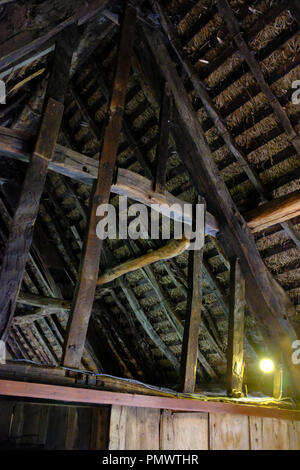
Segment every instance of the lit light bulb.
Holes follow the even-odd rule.
[[[270,359],[265,358],[260,361],[260,366],[261,370],[265,373],[269,373],[273,371],[274,369],[274,364],[272,360]]]

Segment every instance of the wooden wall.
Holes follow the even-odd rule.
[[[300,422],[296,422],[266,418],[260,418],[229,414],[185,413],[140,408],[113,406],[111,413],[109,444],[109,449],[172,450],[205,450],[209,449],[218,450],[258,450],[262,449],[279,450],[300,450]]]
[[[17,402],[0,401],[0,449],[11,448],[24,448],[58,450],[64,449],[99,450],[108,448],[109,423],[110,407],[80,407],[59,405],[33,404]]]
[[[118,406],[106,407],[72,406],[24,403],[20,402],[0,401],[0,448],[26,448],[59,450],[57,449],[105,450],[174,450],[241,449],[300,450],[300,422],[228,414],[186,413],[164,410]]]

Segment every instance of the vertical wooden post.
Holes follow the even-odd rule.
[[[204,246],[199,250],[191,250],[189,253],[188,276],[188,285],[189,289],[188,293],[186,319],[185,319],[181,358],[181,388],[183,392],[189,393],[194,392],[196,380],[196,371],[199,346],[199,337],[201,317],[202,301],[202,287],[203,265],[203,256]],[[199,198],[198,203],[202,200]]]
[[[230,295],[230,304],[229,321],[228,338],[227,361],[227,392],[229,396],[237,397],[242,396],[243,374],[244,369],[243,350],[244,324],[245,296],[245,281],[242,275],[239,261],[236,257],[231,264]]]
[[[168,148],[170,125],[170,118],[172,106],[172,102],[170,96],[170,92],[166,81],[163,93],[160,115],[159,142],[157,146],[156,157],[156,172],[155,191],[160,193],[164,193],[165,189],[166,179],[166,165],[168,157]]]
[[[80,363],[93,303],[99,269],[101,250],[103,241],[96,236],[96,227],[101,218],[95,214],[99,205],[108,204],[118,148],[130,68],[130,62],[134,37],[136,18],[136,8],[128,4],[126,8],[122,26],[116,70],[108,115],[108,122],[105,130],[98,174],[98,179],[93,186],[90,201],[90,212],[87,235],[84,245],[79,274],[66,334],[63,356],[63,364],[70,367],[78,367]]]
[[[77,26],[72,26],[59,37],[57,44],[45,99],[45,105],[37,140],[31,160],[27,168],[16,209],[11,224],[0,273],[0,339],[6,339],[13,316],[32,240],[34,226],[38,212],[40,199],[42,194],[49,164],[52,159],[59,132],[64,106],[64,96],[69,78],[69,73],[76,36],[74,29]]]

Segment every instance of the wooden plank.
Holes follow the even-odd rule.
[[[167,82],[164,87],[163,95],[160,114],[159,127],[159,141],[157,145],[156,154],[156,172],[155,191],[160,193],[164,193],[165,189],[166,181],[166,166],[169,153],[169,140],[170,124],[172,105],[172,101],[170,95],[170,93]]]
[[[117,65],[109,111],[109,117],[104,136],[97,183],[93,187],[91,196],[90,215],[89,219],[87,237],[84,245],[79,276],[70,316],[64,345],[63,360],[64,365],[78,367],[80,363],[92,307],[98,275],[102,243],[96,234],[96,227],[101,217],[95,215],[99,205],[108,203],[110,194],[120,134],[130,67],[130,60],[134,36],[136,17],[136,9],[129,5],[126,8],[121,34]]]
[[[265,229],[271,226],[296,217],[300,214],[300,190],[298,190],[275,199],[248,212],[244,216],[248,225],[253,232],[257,232]]]
[[[163,409],[161,416],[160,433],[160,450],[208,450],[209,446],[208,437],[209,433],[208,422],[208,414],[204,413],[174,413]]]
[[[287,421],[283,420],[268,418],[249,417],[250,441],[250,445],[252,450],[290,450],[289,428],[289,424]]]
[[[209,416],[209,448],[212,450],[249,450],[249,425],[247,416],[233,416],[230,414],[219,414],[211,413]]]
[[[167,409],[192,412],[199,412],[226,413],[252,416],[271,417],[273,418],[300,421],[300,412],[295,410],[290,410],[264,406],[262,403],[258,405],[210,401],[207,398],[205,402],[199,398],[189,398],[181,396],[180,398],[122,393],[91,389],[41,383],[32,383],[13,380],[6,380],[0,379],[0,396],[7,397],[17,397],[41,399],[78,403],[92,403],[92,404],[133,406],[138,407]]]
[[[245,302],[245,282],[241,270],[239,261],[237,258],[231,263],[230,280],[230,302],[229,321],[228,332],[227,355],[227,392],[229,396],[239,397],[243,395],[243,383],[244,361],[243,349],[244,343],[244,324]]]
[[[109,435],[110,419],[110,407],[98,407],[92,409],[92,423],[90,445],[90,450],[107,450],[108,448]]]
[[[202,302],[202,287],[203,265],[203,248],[199,250],[192,250],[189,252],[188,283],[189,287],[186,316],[184,326],[183,340],[181,354],[181,385],[182,391],[190,393],[194,392],[196,380],[196,371],[198,355]]]
[[[147,57],[148,64],[155,59],[161,73],[168,82],[173,95],[176,108],[173,114],[173,119],[180,130],[180,135],[173,134],[178,152],[190,174],[199,194],[205,194],[207,204],[209,208],[224,223],[221,238],[230,258],[233,254],[240,259],[241,267],[247,287],[246,294],[247,303],[256,320],[267,345],[274,355],[282,353],[285,365],[291,376],[295,393],[300,396],[300,370],[291,361],[292,353],[291,344],[297,338],[296,329],[300,327],[291,319],[296,318],[295,309],[286,293],[272,277],[263,262],[250,232],[245,221],[238,211],[222,178],[218,171],[211,152],[183,84],[177,73],[176,69],[160,36],[149,30],[144,30],[147,42],[152,52],[152,58]],[[286,311],[286,318],[282,316]],[[146,47],[141,50],[145,52]],[[149,72],[151,78],[151,72],[148,68]]]
[[[63,100],[66,89],[75,41],[74,36],[74,27],[69,30],[59,38],[46,93],[45,108],[39,132],[32,157],[26,171],[19,199],[10,225],[9,234],[3,257],[0,275],[1,290],[0,297],[0,338],[6,339],[15,310],[17,298],[24,273],[29,251],[32,241],[34,224],[38,213],[40,198],[43,190],[49,163],[53,157],[64,108]],[[72,33],[72,38],[68,37],[68,33]]]
[[[300,422],[288,421],[289,441],[290,445],[290,450],[300,450]]]
[[[156,409],[129,407],[118,406],[114,405],[111,411],[109,442],[109,450],[159,450],[159,430],[160,410]]]
[[[223,119],[221,114],[218,110],[208,92],[199,77],[197,73],[195,73],[194,68],[181,44],[176,30],[167,16],[157,2],[152,2],[160,20],[162,26],[181,64],[184,68],[190,79],[207,112],[211,118],[216,128],[230,151],[239,163],[253,185],[260,195],[263,201],[267,201],[273,198],[264,185],[256,171],[253,169],[244,153],[229,130],[227,126],[226,120]],[[291,224],[286,223],[281,226],[288,234],[300,249],[300,236],[296,228]]]

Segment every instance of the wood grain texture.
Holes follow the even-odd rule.
[[[250,429],[250,441],[252,450],[290,450],[290,444],[289,423],[284,420],[278,420],[270,418],[265,418],[249,417]]]
[[[300,190],[299,190],[273,200],[256,208],[246,213],[245,218],[249,227],[254,233],[276,224],[286,221],[298,216],[300,213]]]
[[[108,120],[104,135],[97,182],[93,186],[90,201],[90,212],[86,237],[83,249],[77,284],[67,328],[62,360],[63,364],[72,367],[78,367],[80,364],[93,303],[98,275],[102,244],[103,240],[99,239],[96,233],[96,226],[102,217],[96,215],[97,209],[100,205],[108,203],[110,194],[120,135],[130,68],[130,63],[136,20],[136,9],[128,5],[125,11],[120,40],[116,71],[109,109]]]
[[[153,58],[156,62],[161,73],[168,82],[173,95],[176,108],[173,113],[174,119],[180,129],[180,136],[175,133],[173,134],[178,152],[191,176],[199,193],[205,195],[208,207],[222,222],[223,226],[222,235],[224,248],[226,247],[229,256],[235,255],[240,259],[241,267],[247,287],[246,292],[247,304],[255,317],[261,332],[268,346],[275,356],[282,353],[285,365],[291,376],[296,396],[300,396],[300,370],[291,361],[292,354],[291,347],[292,341],[296,339],[299,326],[294,322],[287,320],[287,318],[295,318],[295,309],[288,296],[283,289],[272,277],[264,264],[245,221],[235,206],[228,190],[217,168],[196,114],[190,102],[188,95],[165,46],[160,36],[149,30],[144,29],[146,41],[152,51]],[[285,311],[286,317],[282,316]]]
[[[208,438],[209,434],[208,423],[208,414],[204,413],[174,413],[163,409],[161,416],[160,431],[160,450],[208,450],[209,446]]]
[[[109,450],[159,450],[159,430],[160,410],[156,409],[129,407],[118,406],[114,405],[111,411],[109,446]]]
[[[278,408],[262,405],[227,403],[212,401],[204,401],[199,398],[185,398],[181,395],[180,398],[161,396],[156,396],[113,392],[96,389],[91,389],[41,383],[25,382],[14,380],[0,379],[0,396],[7,397],[14,397],[31,398],[70,402],[71,403],[88,403],[98,405],[118,405],[167,409],[192,412],[200,412],[223,413],[251,416],[269,417],[273,418],[300,421],[300,411]]]
[[[249,450],[249,431],[248,416],[233,416],[230,414],[219,414],[211,413],[209,416],[210,450]]]
[[[231,264],[230,277],[230,305],[228,331],[227,360],[227,392],[229,396],[239,397],[242,396],[244,365],[244,325],[245,303],[245,281],[241,272],[240,264],[238,259],[234,259]]]
[[[181,386],[183,392],[191,393],[194,392],[196,380],[196,371],[198,355],[202,302],[202,287],[203,265],[203,252],[204,248],[197,250],[193,250],[189,252],[189,268],[188,266],[189,288],[187,306],[181,354]]]

